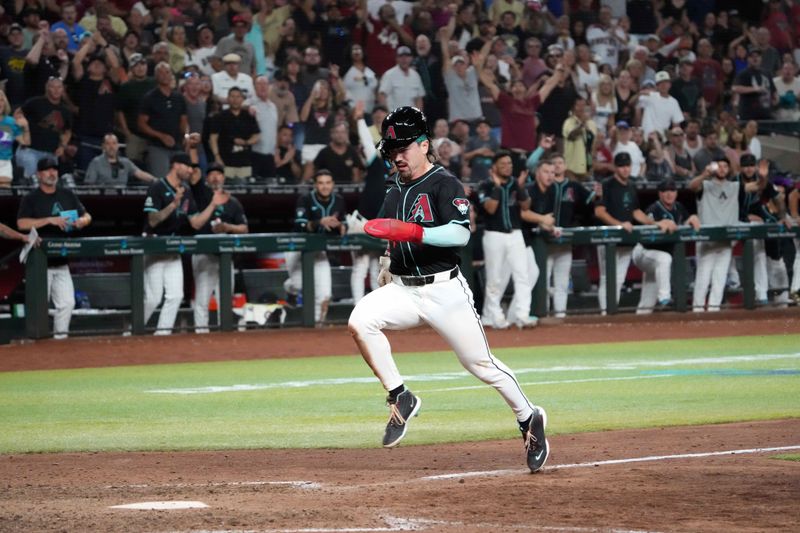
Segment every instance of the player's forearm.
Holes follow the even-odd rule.
[[[443,247],[460,247],[466,245],[470,237],[470,233],[469,228],[457,223],[449,223],[444,225],[431,228],[424,228],[422,239],[422,243],[432,246]]]
[[[9,227],[4,224],[0,223],[0,233],[10,239],[19,240],[25,242],[26,240],[26,236],[20,232],[16,231]]]
[[[595,215],[604,225],[613,226],[620,225],[623,223],[617,219],[609,214],[605,206],[597,206],[595,210]]]
[[[203,211],[189,218],[190,225],[196,230],[200,229],[209,221],[215,210],[217,206],[212,202],[210,202]]]
[[[161,223],[168,218],[171,214],[178,206],[173,202],[162,209],[158,211],[152,212],[148,212],[147,216],[148,224],[151,228],[155,227]]]
[[[34,228],[38,229],[42,227],[46,226],[51,223],[49,218],[21,218],[17,220],[17,226],[19,230],[24,231],[29,231]]]

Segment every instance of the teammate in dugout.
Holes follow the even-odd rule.
[[[17,218],[17,226],[20,231],[28,231],[35,227],[42,238],[74,238],[76,230],[80,230],[89,225],[92,219],[78,198],[71,190],[58,187],[58,161],[52,157],[45,157],[37,162],[37,176],[39,187],[23,197],[19,207]],[[48,258],[47,281],[48,300],[52,299],[55,310],[53,325],[54,339],[67,339],[72,312],[75,306],[74,288],[68,263],[66,258]]]
[[[512,175],[513,165],[511,153],[501,149],[493,157],[489,178],[479,183],[478,194],[484,213],[485,230],[482,240],[484,253],[486,278],[482,320],[483,325],[497,329],[506,329],[511,324],[502,311],[501,300],[508,283],[508,277],[503,274],[507,266],[514,284],[514,300],[507,313],[519,328],[536,325],[529,319],[532,289],[538,275],[538,267],[533,280],[529,277],[525,241],[520,228],[520,211],[529,209],[530,199],[526,191]]]
[[[307,194],[300,197],[297,202],[294,221],[295,231],[302,232],[318,233],[330,236],[344,235],[347,229],[345,221],[346,207],[343,197],[334,191],[335,184],[333,177],[327,169],[320,169],[313,176],[314,189]],[[324,323],[332,294],[332,275],[326,251],[319,251],[314,258],[314,309],[315,321],[319,327]],[[289,276],[284,285],[287,294],[295,297],[302,289],[302,252],[285,252],[286,265]]]
[[[215,195],[220,193],[210,218],[196,233],[201,234],[244,234],[249,232],[248,222],[241,203],[224,189],[225,180],[224,167],[213,162],[208,168],[205,181],[201,179],[200,169],[195,167],[190,181],[192,194],[201,212],[214,202]],[[191,259],[195,288],[193,314],[196,333],[208,333],[209,315],[209,303],[213,292],[219,301],[220,296],[219,282],[220,262],[218,255],[208,254],[193,254]],[[233,286],[233,272],[231,272],[231,286]],[[196,157],[193,152],[192,159]]]
[[[383,446],[389,448],[397,446],[406,433],[409,421],[420,410],[421,400],[406,388],[391,353],[391,347],[382,329],[400,330],[428,324],[450,344],[462,365],[480,380],[495,387],[514,412],[525,442],[528,466],[532,472],[541,471],[550,453],[545,435],[546,414],[543,408],[531,404],[511,370],[491,353],[479,316],[475,310],[471,290],[458,268],[458,252],[469,240],[469,204],[462,185],[455,177],[435,162],[427,121],[423,113],[414,107],[400,107],[388,115],[382,123],[382,137],[379,146],[385,160],[397,169],[384,203],[384,213],[392,217],[370,220],[365,225],[365,231],[372,236],[390,241],[388,256],[382,256],[381,287],[365,296],[354,308],[349,321],[349,329],[363,357],[388,393],[390,415],[383,439]]]
[[[637,314],[646,314],[651,313],[653,309],[665,309],[672,303],[671,290],[672,243],[660,244],[641,242],[635,245],[632,252],[632,260],[635,266],[641,270],[643,275],[640,299],[637,309]],[[689,215],[687,210],[677,199],[677,187],[674,180],[668,179],[658,184],[658,200],[651,204],[645,211],[652,219],[658,222],[665,219],[673,221],[677,226],[688,225],[698,231],[700,227],[700,221],[697,215]]]
[[[148,190],[143,209],[145,214],[144,235],[169,236],[191,235],[195,231],[201,229],[209,220],[217,207],[227,202],[228,197],[220,191],[215,192],[210,203],[203,211],[199,211],[191,191],[188,187],[188,182],[192,175],[192,161],[187,153],[177,153],[170,157],[170,170],[166,177],[155,182]],[[170,335],[183,297],[183,268],[180,254],[145,255],[145,268],[144,321],[147,322],[163,298],[164,302],[158,319],[156,335]]]
[[[616,153],[614,158],[615,172],[614,176],[603,181],[602,186],[602,197],[599,204],[595,206],[595,215],[602,224],[610,226],[621,226],[626,232],[633,232],[633,222],[645,225],[656,225],[664,232],[674,232],[676,228],[675,222],[668,219],[656,221],[650,216],[642,211],[639,206],[637,192],[630,180],[631,170],[631,156],[625,152]],[[632,254],[631,247],[619,244],[616,248],[616,278],[615,297],[618,302],[622,285],[626,277]],[[606,248],[603,244],[597,247],[600,276],[598,294],[598,298],[602,315],[606,313]]]

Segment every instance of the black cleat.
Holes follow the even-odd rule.
[[[388,422],[383,440],[383,446],[387,448],[391,448],[397,445],[402,440],[406,433],[408,422],[411,417],[416,416],[421,406],[421,400],[407,389],[398,395],[394,402],[387,398],[387,402],[390,408],[390,417]]]
[[[540,407],[534,407],[534,412],[529,423],[529,427],[526,430],[522,430],[524,443],[527,454],[527,463],[532,473],[542,470],[549,456],[549,444],[545,436],[545,431],[547,420],[547,416],[545,410]]]

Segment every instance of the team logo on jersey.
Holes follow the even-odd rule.
[[[452,203],[457,209],[461,215],[466,215],[469,209],[470,203],[468,199],[464,198],[455,198]]]
[[[59,202],[55,202],[52,206],[51,213],[52,216],[59,216],[61,212],[63,209]]]
[[[396,135],[394,126],[389,126],[387,129],[385,136],[389,139],[396,140]]]
[[[432,210],[428,194],[426,193],[420,193],[417,197],[412,205],[408,216],[407,221],[419,223],[428,222],[433,222],[433,217]]]
[[[562,197],[562,201],[565,202],[573,202],[575,201],[573,188],[572,190],[571,188],[566,190],[564,196]]]

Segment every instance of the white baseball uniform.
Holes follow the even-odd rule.
[[[183,269],[181,256],[176,254],[167,255],[146,255],[144,261],[145,265],[144,278],[145,289],[144,302],[144,319],[145,325],[161,302],[163,294],[163,303],[157,324],[156,335],[171,335],[183,296]]]
[[[314,310],[315,322],[321,322],[326,318],[322,316],[322,305],[324,301],[329,301],[332,295],[332,277],[330,264],[326,252],[321,251],[314,254]],[[284,288],[287,293],[296,295],[302,291],[302,252],[285,252],[285,259],[286,265],[289,276],[284,283]]]
[[[221,292],[219,283],[220,261],[219,256],[211,254],[193,254],[192,259],[192,268],[195,287],[193,310],[195,333],[209,333],[209,305],[212,295],[216,295],[217,301],[219,301]],[[234,284],[234,272],[231,268],[231,288]]]
[[[63,265],[47,267],[47,289],[48,301],[52,300],[55,310],[53,326],[54,338],[59,339],[65,339],[68,335],[71,316],[75,306],[74,289],[73,283],[68,265]]]
[[[637,307],[637,314],[647,314],[651,313],[657,302],[671,299],[671,275],[672,257],[669,253],[662,250],[644,248],[641,244],[637,243],[632,252],[632,258],[634,265],[642,271],[642,285],[639,303]]]

